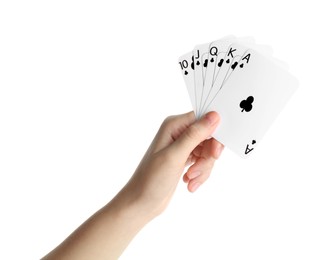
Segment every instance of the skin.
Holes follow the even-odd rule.
[[[117,259],[135,236],[146,224],[159,215],[166,209],[180,179],[184,172],[183,179],[189,191],[194,192],[208,179],[215,162],[219,158],[224,146],[212,138],[208,138],[216,128],[220,120],[219,115],[215,112],[210,112],[196,122],[193,111],[182,115],[171,116],[164,120],[159,130],[132,177],[119,193],[106,205],[88,219],[57,247],[42,259],[48,260],[53,259],[70,259],[74,260],[97,259]],[[190,166],[185,173],[186,166]]]

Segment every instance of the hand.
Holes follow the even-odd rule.
[[[129,182],[125,186],[109,203],[94,214],[57,247],[42,259],[117,259],[137,233],[153,218],[162,212],[166,207],[186,166],[192,165],[184,175],[183,179],[188,185],[189,191],[194,192],[209,176],[215,161],[219,156],[224,147],[214,139],[206,139],[212,134],[219,122],[219,117],[217,113],[211,112],[201,119],[195,122],[195,115],[191,112],[183,115],[169,117],[163,123],[152,143]]]
[[[215,130],[220,120],[219,115],[215,112],[210,112],[195,122],[195,117],[193,111],[182,115],[168,117],[163,123],[131,179],[118,196],[128,197],[128,201],[136,202],[142,211],[154,217],[161,213],[167,206],[173,194],[185,167],[191,165],[183,177],[184,182],[186,182],[190,192],[193,192],[208,179],[215,162],[220,155],[223,149],[223,145],[214,139],[207,139]]]

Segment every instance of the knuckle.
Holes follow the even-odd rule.
[[[197,139],[201,139],[202,135],[201,129],[195,124],[191,124],[185,133],[187,137],[193,140]]]
[[[168,128],[173,125],[174,119],[176,117],[172,116],[169,116],[165,118],[161,126],[163,128]]]

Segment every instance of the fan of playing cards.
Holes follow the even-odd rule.
[[[212,136],[242,157],[248,156],[256,147],[272,123],[286,104],[289,99],[298,87],[298,80],[288,72],[286,64],[272,56],[272,50],[270,46],[256,44],[252,37],[239,38],[232,36],[228,36],[214,42],[198,45],[190,52],[180,57],[179,62],[195,114],[197,118],[210,111],[217,111],[221,117],[220,124]]]

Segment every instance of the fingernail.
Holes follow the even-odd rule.
[[[188,178],[191,179],[195,178],[201,175],[201,172],[199,171],[195,171],[191,172],[189,175],[188,173]]]
[[[217,113],[213,112],[208,112],[210,113],[207,113],[204,117],[210,126],[214,125],[219,121],[219,117]]]
[[[190,192],[195,192],[199,187],[201,184],[202,183],[197,182],[192,184],[190,190],[192,191]]]
[[[217,148],[216,153],[216,158],[217,160],[220,156],[224,148],[224,147],[225,146],[221,145]]]

